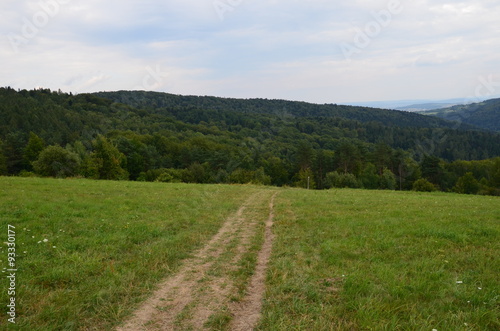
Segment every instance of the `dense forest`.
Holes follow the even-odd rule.
[[[421,112],[423,114],[435,116],[440,118],[478,127],[488,130],[500,132],[500,99],[490,99],[482,102],[464,105],[459,105],[451,107]]]
[[[250,183],[282,186],[286,185],[322,189],[334,187],[349,187],[430,191],[437,190],[500,195],[500,134],[481,130],[464,123],[460,124],[433,117],[398,111],[327,104],[323,105],[279,100],[253,99],[248,100],[210,97],[181,96],[163,93],[131,91],[108,92],[76,95],[42,89],[27,91],[0,87],[0,175],[71,177],[169,182],[208,183]]]

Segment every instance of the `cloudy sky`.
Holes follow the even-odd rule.
[[[496,0],[454,1],[440,0],[144,0],[3,0],[0,4],[0,85],[24,89],[43,87],[77,93],[110,90],[151,90],[182,94],[249,98],[254,97],[299,100],[320,103],[341,103],[384,100],[484,97],[500,93],[500,2]]]

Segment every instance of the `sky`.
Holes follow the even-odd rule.
[[[285,99],[321,103],[349,103],[384,100],[433,100],[453,98],[486,98],[500,93],[500,0],[459,1],[432,0],[158,0],[3,0],[0,4],[0,86],[10,86],[17,89],[47,88],[76,93],[122,90],[145,90],[187,95],[210,95],[223,97]]]

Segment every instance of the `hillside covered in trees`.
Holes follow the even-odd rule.
[[[500,99],[492,99],[477,103],[463,105],[459,105],[451,107],[432,110],[421,112],[422,114],[435,116],[444,119],[457,122],[463,124],[471,125],[492,131],[500,132]]]
[[[362,187],[372,189],[406,189],[454,191],[464,193],[498,194],[500,186],[500,134],[483,131],[437,118],[399,111],[335,105],[320,105],[279,100],[252,99],[248,100],[210,97],[181,96],[154,92],[124,91],[74,95],[42,89],[29,91],[0,88],[0,175],[35,175],[61,177],[82,176],[88,178],[203,183],[257,183],[271,185],[289,185],[322,189],[333,187]]]

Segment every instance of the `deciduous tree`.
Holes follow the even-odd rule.
[[[76,175],[80,164],[78,155],[67,150],[59,146],[49,146],[41,152],[38,159],[33,162],[33,167],[36,173],[42,176],[55,177],[62,178]]]

